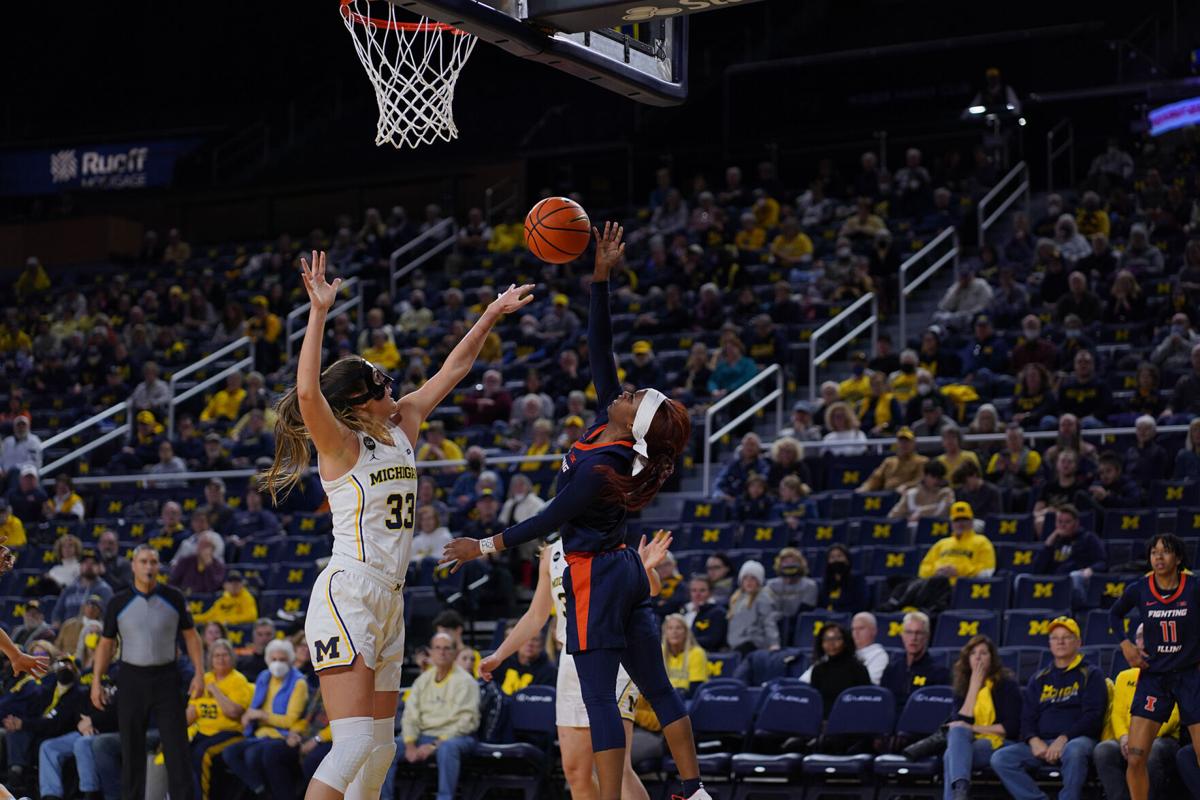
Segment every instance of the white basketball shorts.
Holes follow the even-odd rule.
[[[588,715],[582,697],[579,679],[573,656],[564,650],[559,654],[556,691],[556,725],[564,727],[590,727]],[[623,666],[619,666],[615,689],[621,719],[630,721],[634,720],[634,711],[639,695],[639,690],[627,674]]]

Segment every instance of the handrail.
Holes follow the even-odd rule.
[[[871,330],[872,350],[876,344],[878,333],[878,302],[874,293],[867,293],[859,298],[852,304],[812,333],[809,342],[809,400],[815,400],[817,393],[817,370],[828,358],[851,342],[869,326]],[[820,338],[843,322],[861,307],[869,302],[871,309],[871,315],[823,352],[816,352]]]
[[[71,462],[114,439],[126,436],[131,430],[131,424],[127,421],[121,425],[86,443],[49,464],[42,467],[40,474],[48,476],[52,475],[56,469]]]
[[[42,452],[69,438],[77,433],[102,421],[125,411],[128,406],[128,401],[123,401],[107,408],[65,430],[51,436],[41,442]]]
[[[1026,209],[1028,209],[1030,193],[1030,181],[1028,168],[1026,162],[1022,161],[1015,165],[979,202],[977,208],[978,234],[977,243],[981,248],[986,242],[986,232],[1015,201],[1019,197],[1024,196]],[[1021,182],[999,205],[992,213],[986,214],[987,205],[1004,190],[1007,185],[1017,179],[1021,175]]]
[[[486,188],[484,194],[484,206],[483,211],[485,221],[490,225],[496,214],[519,202],[517,181],[511,176],[506,176]],[[510,193],[502,200],[498,202],[494,200],[496,193],[507,184],[511,184],[512,188]]]
[[[392,274],[393,287],[403,277],[425,263],[436,255],[456,244],[456,237],[451,235],[420,255]]]
[[[1068,163],[1067,186],[1073,186],[1075,169],[1074,158],[1074,141],[1073,122],[1068,118],[1062,118],[1047,134],[1047,192],[1054,192],[1054,164],[1057,158],[1065,152],[1068,157]],[[1056,148],[1054,143],[1056,134],[1065,128],[1065,139]]]
[[[753,378],[707,408],[705,412],[703,455],[703,489],[705,496],[709,495],[711,468],[711,447],[714,441],[718,440],[761,409],[773,401],[776,406],[777,427],[782,425],[783,416],[784,374],[779,364],[773,364],[760,372]],[[777,387],[745,410],[716,433],[712,433],[712,421],[716,413],[752,389],[756,385],[773,375]]]
[[[247,355],[233,364],[206,378],[181,393],[176,394],[176,382],[177,376],[173,375],[170,382],[171,394],[171,399],[168,406],[168,424],[167,428],[168,436],[172,436],[175,429],[175,422],[176,408],[187,400],[231,374],[253,369],[255,362],[256,343],[253,339],[249,339],[249,351]]]
[[[356,290],[355,296],[330,309],[327,316],[332,319],[353,305],[358,305],[358,326],[360,331],[365,328],[363,297],[363,283],[356,277],[352,277],[342,283],[339,292],[346,292],[352,289]],[[311,300],[291,310],[286,317],[284,327],[285,351],[285,363],[291,360],[293,353],[293,342],[303,338],[304,332],[304,327],[292,332],[293,321],[302,315],[306,315],[311,307]]]
[[[448,230],[451,235],[447,239],[452,241],[455,228],[453,217],[447,217],[413,239],[393,251],[389,258],[389,273],[390,277],[389,290],[392,303],[396,303],[396,287],[398,279],[398,269],[397,265],[402,257],[412,250],[443,232]]]
[[[902,263],[899,270],[899,348],[907,347],[907,304],[908,296],[950,261],[957,268],[959,256],[959,246],[957,230],[951,226],[941,231],[934,239]],[[907,281],[907,274],[909,270],[927,257],[947,239],[951,240],[951,247],[918,277],[911,282]]]

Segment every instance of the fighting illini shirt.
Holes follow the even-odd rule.
[[[417,475],[414,450],[399,426],[389,426],[393,444],[380,442],[362,432],[357,433],[360,443],[359,458],[351,470],[335,481],[321,481],[329,500],[333,521],[333,554],[355,560],[398,581],[403,581],[410,561],[416,514]]]
[[[1148,657],[1149,673],[1164,673],[1195,667],[1200,660],[1200,580],[1190,572],[1181,573],[1179,585],[1166,596],[1159,591],[1152,573],[1128,585],[1124,593],[1110,609],[1110,626],[1115,632],[1122,633],[1125,617],[1136,608],[1143,624],[1144,649]],[[1131,623],[1127,638],[1133,641],[1137,623]]]

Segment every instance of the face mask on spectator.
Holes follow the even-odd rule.
[[[908,374],[914,374],[917,368],[915,364],[903,363],[900,368],[901,372]]]
[[[1040,329],[1033,327],[1024,327],[1023,330],[1024,337],[1029,340],[1034,340],[1040,337]]]
[[[917,390],[918,394],[922,395],[926,395],[930,393],[932,389],[931,385],[927,383],[918,383]]]
[[[273,677],[281,679],[287,675],[290,670],[290,665],[283,661],[272,661],[268,666],[269,672]]]
[[[1186,334],[1186,330],[1185,326],[1181,325],[1171,325],[1171,334],[1177,336],[1183,336]]]
[[[791,577],[800,574],[801,568],[799,564],[785,564],[780,566],[778,571],[780,575]]]
[[[60,668],[56,672],[56,679],[59,685],[66,687],[71,686],[76,682],[76,673],[69,667],[65,666]]]
[[[836,254],[839,259],[845,260],[850,258],[852,252],[850,248],[843,247],[838,249],[837,247]]]
[[[826,571],[827,577],[835,579],[840,582],[850,575],[850,565],[845,562],[832,562],[827,565]]]
[[[1081,335],[1081,331],[1077,329],[1066,329],[1065,334],[1068,339],[1076,339]]]

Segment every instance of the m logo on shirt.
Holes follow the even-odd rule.
[[[1147,696],[1144,708],[1145,711],[1150,712],[1154,712],[1157,701],[1157,698],[1153,696]]]
[[[328,659],[336,659],[340,658],[339,647],[340,636],[334,636],[327,640],[323,641],[319,641],[315,642],[314,660],[319,663]]]

